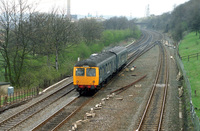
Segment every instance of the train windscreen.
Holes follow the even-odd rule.
[[[84,76],[85,72],[85,69],[83,68],[76,68],[76,76]]]
[[[87,73],[87,76],[96,76],[96,69],[92,68],[87,68],[86,73],[87,71],[86,75]]]

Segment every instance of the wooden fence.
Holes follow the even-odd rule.
[[[182,59],[180,60],[184,60],[187,59],[188,61],[192,58],[197,58],[197,60],[198,60],[200,53],[194,53],[196,54],[191,54],[187,56],[183,56],[179,57]]]
[[[31,88],[33,89],[28,89],[15,92],[13,94],[9,95],[0,95],[0,112],[4,107],[8,106],[22,102],[32,98],[38,95],[39,93],[39,88]]]

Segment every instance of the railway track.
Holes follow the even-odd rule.
[[[53,131],[59,129],[63,124],[67,123],[68,120],[79,111],[83,107],[93,99],[97,93],[94,96],[89,99],[85,99],[84,97],[80,99],[76,99],[72,101],[61,109],[56,112],[56,113],[49,116],[49,117],[42,121],[37,125],[34,128],[30,129],[34,131],[39,130],[48,130],[46,129]],[[151,46],[144,46],[142,50],[134,54],[136,55],[137,53],[140,54],[136,57],[133,58],[135,59],[137,59],[141,54],[145,52],[151,48],[153,47]],[[148,42],[152,40],[152,36],[150,37],[146,37],[147,41],[146,39],[145,42]],[[127,65],[127,66],[131,64],[132,63],[131,60],[130,61]],[[78,107],[76,103],[78,103],[79,106]],[[134,59],[130,57],[129,59]],[[131,56],[133,57],[133,55]],[[61,114],[63,115],[60,115]]]
[[[147,103],[140,121],[136,130],[136,131],[145,130],[157,130],[157,131],[161,130],[162,125],[162,121],[164,112],[165,104],[167,95],[168,83],[169,76],[167,54],[164,47],[163,47],[160,42],[159,49],[160,47],[160,53],[161,53],[159,61],[160,61],[160,64],[159,64],[156,76],[152,89],[150,96]]]
[[[59,128],[65,123],[84,106],[92,100],[95,96],[92,97],[88,99],[84,99],[84,98],[79,99],[79,95],[74,95],[76,96],[70,97],[69,96],[68,100],[65,105],[64,105],[58,109],[53,113],[52,113],[47,117],[38,121],[35,125],[30,128],[30,130],[55,130]],[[9,130],[13,129],[33,116],[39,112],[43,110],[49,105],[55,102],[59,99],[66,95],[74,90],[73,86],[66,90],[66,88],[64,87],[54,93],[53,93],[44,99],[33,104],[22,111],[18,112],[17,112],[5,120],[1,121],[0,122],[0,130]],[[133,62],[135,60],[140,56],[153,47],[153,46],[158,43],[154,42],[152,45],[153,35],[149,35],[148,32],[143,31],[145,32],[142,40],[137,43],[136,45],[128,47],[129,48],[131,48],[135,50],[130,50],[130,60],[129,64]],[[133,51],[134,53],[131,52]]]
[[[53,103],[58,100],[62,97],[68,94],[74,90],[72,83],[67,84],[69,85],[64,86],[61,88],[57,90],[53,93],[49,95],[43,99],[38,101],[35,103],[34,103],[20,111],[13,114],[9,117],[8,118],[1,121],[0,122],[0,130],[9,130],[13,129],[30,118],[34,115],[38,113]],[[71,87],[66,89],[65,88],[69,86]]]
[[[75,114],[86,104],[90,101],[91,101],[92,98],[89,98],[85,97],[81,99],[77,99],[79,98],[79,96],[74,99],[69,101],[69,103],[65,105],[60,109],[56,112],[50,115],[50,116],[43,120],[31,129],[32,130],[34,131],[39,130],[41,131],[50,130],[52,131],[57,129],[68,120]]]
[[[35,131],[38,130],[48,130],[46,129],[53,131],[58,129],[64,124],[83,107],[93,99],[97,94],[97,93],[89,99],[87,99],[87,100],[83,97],[80,98],[82,99],[77,99],[72,101],[67,105],[54,114],[53,114],[46,119],[44,120],[33,128],[31,130]],[[132,63],[131,60],[130,61],[127,65],[127,66],[131,64]],[[78,107],[76,104],[76,103],[80,103]],[[140,52],[145,53],[143,52],[147,50],[143,50]],[[134,59],[132,58],[130,57],[129,59]],[[110,82],[106,85],[108,85],[111,81],[108,81]],[[60,114],[64,114],[65,115],[60,115]],[[82,100],[83,99],[84,99],[86,100]],[[72,107],[74,108],[69,108]],[[133,58],[135,59],[137,58]],[[67,112],[69,113],[66,113]]]

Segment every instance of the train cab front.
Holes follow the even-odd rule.
[[[99,71],[98,67],[74,67],[73,74],[73,82],[74,86],[79,93],[84,92],[82,91],[86,92],[91,90],[95,90],[99,83]]]

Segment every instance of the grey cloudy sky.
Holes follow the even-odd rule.
[[[93,15],[93,16],[100,15],[107,15],[124,16],[128,16],[132,15],[132,17],[144,17],[146,13],[145,11],[147,7],[148,3],[149,5],[150,14],[160,15],[161,13],[172,11],[174,7],[174,5],[179,5],[189,0],[71,0],[71,14],[86,15],[89,13]],[[44,12],[50,12],[54,6],[55,7],[58,8],[62,10],[67,10],[67,0],[39,0],[38,6],[37,10]],[[34,0],[28,0],[31,1],[36,1]]]

